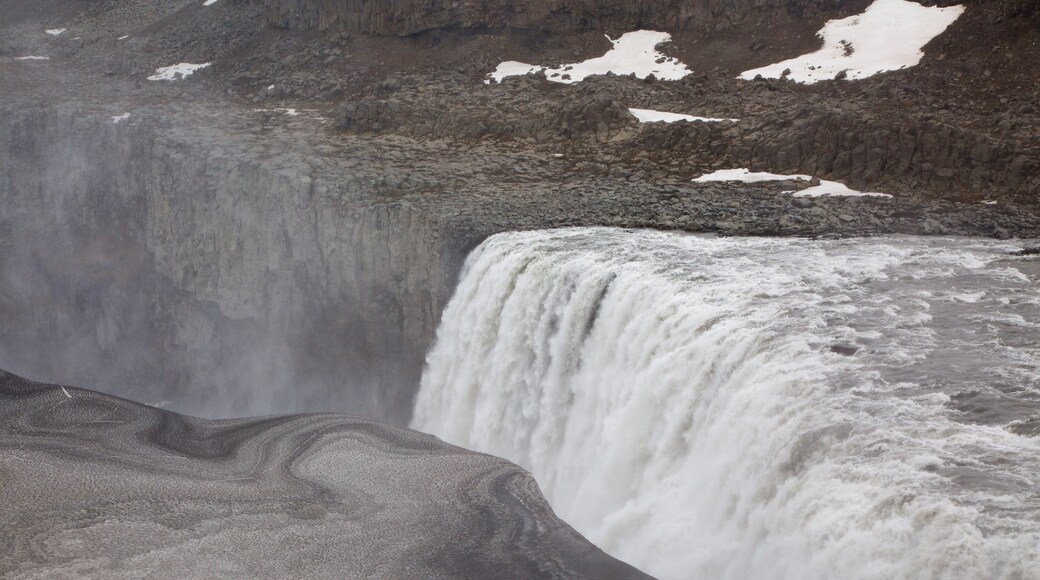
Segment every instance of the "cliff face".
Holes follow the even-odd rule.
[[[60,107],[4,114],[0,143],[0,273],[0,358],[22,373],[54,381],[77,379],[84,385],[110,383],[118,394],[156,403],[175,395],[182,411],[211,417],[333,408],[396,422],[406,422],[423,357],[448,291],[439,229],[419,211],[396,203],[338,203],[328,184],[313,181],[305,172],[267,167],[250,157],[225,155],[220,149],[149,129]],[[223,383],[221,393],[209,386]]]
[[[528,29],[542,31],[625,30],[644,28],[674,31],[694,29],[723,30],[766,15],[774,16],[783,13],[802,18],[813,18],[861,9],[870,3],[865,0],[538,0],[528,2],[501,0],[264,0],[271,24],[278,27],[300,29],[339,29],[358,34],[402,36],[440,29]],[[1004,17],[1035,16],[1040,13],[1032,0],[942,0],[922,3],[940,5],[967,4],[986,9]]]
[[[546,31],[564,31],[649,28],[668,30],[699,28],[723,29],[765,12],[785,11],[794,15],[809,17],[847,5],[862,6],[864,2],[836,0],[639,0],[542,0],[530,2],[518,2],[498,0],[265,0],[270,22],[276,26],[288,28],[340,28],[354,33],[378,35],[408,35],[436,29],[528,29]]]

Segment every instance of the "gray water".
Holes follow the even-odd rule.
[[[789,239],[718,238],[597,228],[503,234],[490,238],[470,256],[455,295],[445,312],[416,403],[413,426],[460,445],[506,457],[531,470],[559,515],[608,552],[663,578],[1040,578],[1040,260],[1009,255],[1022,244],[973,239],[899,238],[818,241]]]

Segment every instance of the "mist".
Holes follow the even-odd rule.
[[[7,195],[0,218],[5,250],[0,263],[0,367],[37,380],[91,387],[132,400],[202,417],[221,418],[319,411],[337,411],[398,422],[408,421],[411,395],[418,384],[425,328],[408,327],[404,317],[407,309],[433,309],[431,304],[403,305],[387,259],[397,248],[387,247],[399,220],[412,225],[410,213],[378,208],[345,214],[325,208],[314,198],[316,185],[304,173],[275,172],[247,160],[233,160],[161,138],[137,124],[82,118],[83,111],[70,108],[5,119],[1,150]],[[207,135],[188,134],[190,140],[230,139],[210,129]],[[438,264],[436,256],[401,256],[402,264],[420,258]],[[336,240],[316,247],[320,234]],[[236,199],[237,192],[249,192],[247,199]]]

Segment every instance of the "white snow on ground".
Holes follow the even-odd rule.
[[[20,57],[15,57],[14,60],[29,61],[45,60],[49,60],[51,58],[48,56],[24,56]]]
[[[983,204],[988,205],[996,205],[998,202],[994,200],[985,200],[980,202]]]
[[[128,36],[130,35],[123,35],[125,36],[118,37],[117,40],[124,40],[130,37]]]
[[[799,191],[785,192],[786,193],[793,193],[793,197],[818,197],[825,196],[848,197],[875,197],[892,198],[893,196],[889,194],[873,192],[863,192],[852,189],[838,182],[825,180],[821,180],[820,185],[807,188]]]
[[[737,169],[719,170],[693,179],[694,182],[704,183],[709,182],[734,182],[755,183],[773,181],[811,181],[811,176],[799,174],[783,175],[765,172],[751,172],[745,168]],[[863,192],[851,189],[839,182],[824,180],[820,180],[820,185],[810,187],[797,191],[788,191],[784,193],[792,193],[794,197],[813,197],[830,196],[853,197],[879,197],[892,198],[889,194],[870,192]]]
[[[698,117],[689,115],[645,109],[629,108],[629,112],[634,116],[642,123],[662,122],[671,123],[680,121],[695,122],[737,122],[739,119],[723,118],[716,118]]]
[[[180,63],[172,66],[158,68],[155,75],[147,77],[147,80],[156,81],[172,81],[186,78],[192,75],[196,71],[203,68],[209,67],[211,63],[198,64],[184,63]]]
[[[123,121],[128,120],[131,114],[127,112],[120,115],[112,116],[113,123],[118,124]]]
[[[826,23],[818,34],[823,38],[824,46],[816,52],[764,67],[743,72],[740,77],[749,80],[758,75],[768,78],[780,78],[785,70],[790,69],[789,79],[808,84],[835,78],[838,73],[845,71],[849,80],[862,79],[883,72],[917,65],[923,57],[923,47],[949,27],[964,11],[964,6],[928,7],[906,0],[876,0],[862,14]]]
[[[203,6],[209,6],[214,4],[218,1],[216,0],[206,0],[203,4]]]
[[[783,175],[764,172],[751,172],[745,168],[733,169],[719,170],[712,173],[703,175],[693,180],[695,182],[737,182],[754,183],[770,181],[807,181],[811,180],[811,176],[798,174],[790,175]]]
[[[641,30],[624,34],[617,39],[609,39],[614,46],[603,56],[572,64],[564,65],[558,68],[550,68],[513,61],[502,62],[490,75],[491,79],[500,82],[508,76],[518,76],[537,71],[544,70],[549,80],[567,84],[579,82],[589,76],[605,74],[609,72],[619,75],[635,74],[638,78],[645,78],[651,74],[661,80],[678,80],[690,74],[690,68],[676,59],[667,57],[656,50],[657,45],[670,41],[672,35],[662,32]]]
[[[61,34],[67,30],[66,28],[59,28],[55,29],[51,29],[45,30],[45,33],[49,35],[56,36],[60,35]]]

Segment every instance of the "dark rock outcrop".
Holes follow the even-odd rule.
[[[546,31],[629,30],[644,28],[675,31],[692,29],[723,30],[764,17],[784,13],[800,18],[813,18],[861,9],[869,3],[865,0],[541,0],[526,2],[502,0],[262,0],[268,12],[269,22],[278,27],[304,29],[337,29],[359,34],[404,36],[439,29],[474,29],[478,30],[523,29]],[[943,0],[932,4],[947,5],[968,3],[1003,17],[1036,17],[1040,12],[1033,0]]]
[[[345,101],[337,110],[337,127],[356,133],[395,134],[468,140],[488,138],[504,139],[536,139],[543,142],[570,140],[604,141],[632,122],[633,118],[619,99],[609,91],[601,91],[593,84],[571,87],[548,83],[543,76],[529,75],[506,81],[509,86],[491,87],[492,93],[467,91],[468,79],[454,78],[442,85],[427,85],[417,78],[410,78],[408,87],[399,89],[390,98],[382,98],[377,91],[375,96]]]
[[[409,35],[436,29],[526,29],[546,31],[621,30],[648,28],[664,30],[705,29],[725,29],[769,13],[785,12],[800,17],[812,17],[851,5],[862,6],[864,1],[814,0],[541,0],[529,2],[497,0],[265,0],[272,25],[288,28],[339,29],[359,34],[390,35]]]
[[[973,192],[977,195],[1009,191],[1030,199],[1040,194],[1040,150],[1008,140],[1000,140],[981,132],[936,121],[908,118],[902,123],[882,120],[868,113],[806,108],[778,114],[777,118],[741,126],[732,154],[737,158],[782,171],[806,173],[845,180],[852,184],[896,191],[932,190],[950,193]]]

